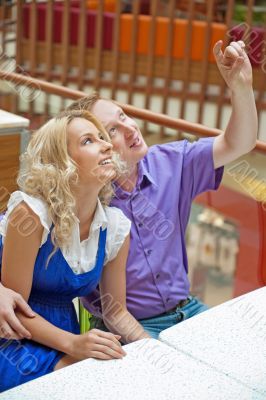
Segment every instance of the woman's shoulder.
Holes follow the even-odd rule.
[[[48,213],[48,209],[47,205],[44,200],[30,195],[22,191],[19,190],[12,193],[9,200],[7,205],[7,209],[2,220],[0,224],[0,234],[5,237],[8,222],[10,215],[14,213],[19,216],[24,220],[28,217],[31,218],[37,216],[41,224],[44,228],[44,232],[42,240],[42,245],[46,240],[48,234],[50,230],[51,222]]]
[[[24,192],[19,190],[18,190],[14,192],[13,192],[10,197],[7,205],[7,209],[13,208],[17,206],[19,203],[24,202],[34,211],[34,209],[39,208],[47,209],[47,205],[43,199],[35,197]]]
[[[26,205],[28,209],[29,209],[35,214],[42,220],[43,218],[47,223],[48,215],[48,207],[46,202],[42,199],[28,194],[22,191],[19,191],[19,190],[12,193],[8,202],[7,207],[7,213],[9,214],[19,205],[22,207]]]

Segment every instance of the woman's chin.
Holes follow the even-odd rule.
[[[114,180],[115,180],[115,179],[117,175],[117,170],[116,172],[115,168],[114,168],[110,169],[111,170],[104,172],[106,173],[101,176],[101,179],[100,179],[103,184],[104,185]]]

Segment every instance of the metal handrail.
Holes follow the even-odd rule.
[[[149,122],[189,133],[197,136],[212,137],[216,136],[222,133],[222,130],[207,127],[201,124],[189,122],[182,119],[177,119],[157,113],[135,107],[130,105],[117,103],[123,108],[123,110],[127,113],[136,118],[142,119]],[[0,78],[14,83],[27,86],[34,90],[41,90],[47,93],[57,95],[61,97],[75,100],[86,96],[86,93],[61,86],[17,73],[12,73],[0,70]],[[258,140],[254,149],[265,154],[266,154],[266,143]]]

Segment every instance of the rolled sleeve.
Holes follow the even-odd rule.
[[[192,143],[187,142],[185,147],[184,162],[184,173],[186,182],[191,182],[191,199],[195,198],[200,193],[210,190],[217,190],[221,182],[223,176],[224,166],[216,169],[214,168],[213,153],[213,148],[214,138],[204,138]]]

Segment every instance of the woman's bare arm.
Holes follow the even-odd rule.
[[[121,335],[121,339],[124,343],[128,343],[145,338],[150,338],[149,334],[144,329],[134,317],[128,312],[126,305],[126,264],[129,246],[129,237],[128,235],[116,258],[107,264],[105,265],[100,283],[101,299],[104,323],[111,332]]]

